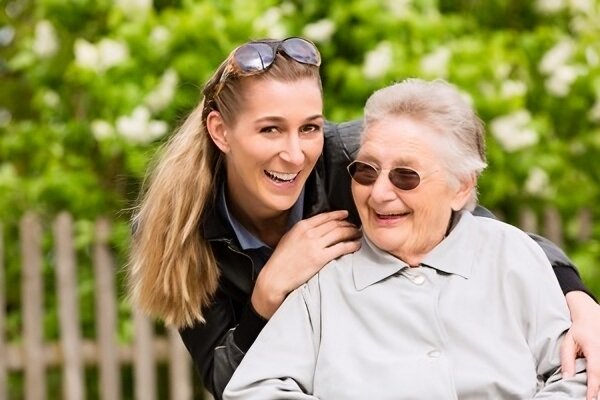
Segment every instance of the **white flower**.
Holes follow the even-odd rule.
[[[493,119],[490,124],[491,132],[505,150],[509,152],[513,152],[534,145],[538,142],[538,133],[530,127],[532,119],[531,116],[527,110],[520,110],[510,114]]]
[[[37,21],[33,42],[33,52],[41,58],[49,58],[56,54],[59,48],[59,41],[54,27],[50,21],[46,20]]]
[[[1,107],[0,108],[0,127],[7,127],[11,120],[12,119],[12,115],[8,109]]]
[[[539,65],[540,72],[547,74],[551,74],[555,69],[567,63],[575,51],[575,42],[569,38],[565,38],[560,41],[544,55]]]
[[[306,25],[303,31],[303,35],[309,39],[315,42],[326,42],[330,40],[336,29],[335,22],[329,19],[322,19],[318,21],[311,24]]]
[[[474,106],[474,100],[472,96],[469,92],[461,90],[459,90],[459,94],[462,99],[468,104],[471,106]]]
[[[596,99],[596,101],[588,113],[588,119],[593,122],[600,123],[600,99]]]
[[[528,193],[532,195],[541,196],[549,196],[551,192],[549,177],[545,170],[538,167],[533,167],[529,172],[527,179],[524,185],[524,190]]]
[[[129,56],[129,50],[127,46],[124,42],[112,40],[113,39],[102,39],[97,46],[99,54],[99,58],[100,66],[101,70],[105,70],[114,66],[116,66],[124,62]]]
[[[116,7],[121,10],[124,14],[130,18],[140,18],[146,16],[152,7],[152,0],[116,0]]]
[[[293,15],[296,11],[296,7],[293,3],[289,2],[285,1],[287,2],[283,2],[279,7],[282,15]]]
[[[409,13],[411,4],[411,0],[386,0],[385,6],[391,13],[394,17],[400,18],[405,16]]]
[[[171,34],[169,30],[166,27],[162,26],[157,26],[152,29],[152,30],[150,34],[150,39],[153,44],[158,45],[162,45],[166,43],[170,38]]]
[[[98,66],[99,60],[99,55],[97,50],[95,46],[91,43],[83,39],[77,38],[74,44],[75,62],[77,65],[83,68],[96,70]]]
[[[567,5],[565,0],[537,0],[535,4],[535,8],[540,12],[546,14],[552,14],[557,13],[565,9]]]
[[[164,121],[158,120],[153,120],[149,122],[148,127],[148,132],[149,136],[153,140],[162,136],[166,133],[168,128],[168,124]]]
[[[422,73],[429,76],[437,77],[442,78],[447,76],[448,72],[448,64],[451,56],[451,52],[449,48],[441,46],[437,49],[431,53],[428,54],[421,59],[420,68]]]
[[[503,80],[501,88],[501,96],[505,98],[521,97],[525,95],[527,91],[527,87],[525,83],[519,80]]]
[[[597,67],[600,63],[600,58],[598,54],[595,49],[589,46],[585,48],[585,55],[587,63],[590,67]]]
[[[570,88],[573,82],[581,75],[585,73],[585,71],[582,67],[576,66],[563,65],[554,70],[552,74],[545,82],[546,89],[552,94],[558,97],[564,97],[569,94]]]
[[[376,48],[370,51],[366,54],[362,69],[365,77],[369,79],[375,79],[384,76],[392,66],[393,62],[393,50],[391,45],[388,41],[383,41],[378,44]]]
[[[102,72],[112,67],[123,63],[129,56],[129,51],[127,45],[122,42],[109,39],[103,39],[96,45],[93,44],[83,39],[77,39],[75,42],[75,61],[80,67],[93,70],[97,72]]]
[[[91,122],[91,130],[93,135],[97,140],[101,140],[114,135],[114,128],[108,121],[96,119]]]
[[[156,113],[167,107],[174,97],[179,78],[176,72],[169,68],[163,75],[157,87],[147,95],[144,102],[152,112]]]
[[[276,39],[283,38],[287,36],[287,31],[286,27],[282,23],[283,10],[278,7],[271,7],[265,11],[265,13],[255,20],[254,27],[257,30],[261,31],[265,31],[268,37]]]
[[[0,28],[0,46],[8,46],[13,41],[15,34],[15,30],[12,26],[7,25]]]
[[[595,4],[593,0],[570,0],[570,9],[576,12],[580,12],[587,15],[592,12],[593,12]]]
[[[507,79],[511,72],[513,68],[510,63],[499,63],[494,66],[494,74],[497,80],[502,80]]]
[[[60,103],[60,98],[58,94],[54,91],[50,90],[46,90],[42,96],[42,100],[45,105],[50,108],[56,108]]]
[[[166,133],[168,128],[167,122],[156,120],[150,120],[150,112],[145,106],[139,106],[128,116],[122,116],[117,119],[116,124],[117,133],[119,134],[132,143],[149,143]]]

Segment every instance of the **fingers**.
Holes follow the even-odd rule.
[[[303,238],[311,240],[317,240],[323,243],[323,246],[326,247],[344,238],[356,237],[358,234],[358,230],[356,226],[344,219],[337,219],[341,216],[348,213],[344,211],[342,214],[330,215],[334,213],[326,213],[331,214],[322,218],[305,220],[298,223],[294,226],[287,236],[293,236],[297,239]],[[312,218],[321,217],[319,215]]]
[[[590,355],[592,356],[587,358],[587,393],[586,400],[596,400],[600,399],[600,363],[595,361],[594,355]]]
[[[341,222],[321,235],[321,242],[324,247],[329,247],[336,244],[340,242],[358,240],[362,236],[362,232],[352,224],[348,223],[344,221],[344,223]]]
[[[568,331],[565,335],[560,347],[560,355],[562,374],[564,378],[571,377],[575,374],[575,360],[577,356],[578,347],[573,338],[571,331]]]
[[[588,379],[588,386],[587,391],[586,400],[600,400],[600,381],[596,380],[596,381],[591,380],[593,379]]]
[[[342,256],[348,254],[355,252],[360,249],[361,245],[361,240],[354,240],[352,241],[347,241],[339,242],[327,248],[323,253],[328,259],[325,264],[332,260]]]
[[[343,220],[347,218],[349,214],[347,210],[335,210],[337,211],[325,212],[321,213],[309,218],[303,220],[298,224],[305,224],[309,226],[309,227],[313,227],[321,225],[331,221],[339,220]]]

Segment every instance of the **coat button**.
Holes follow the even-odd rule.
[[[421,285],[425,283],[425,278],[424,276],[419,274],[419,275],[414,276],[412,279],[413,283],[414,283],[417,285]]]
[[[427,355],[431,358],[439,358],[441,356],[441,352],[438,350],[433,350],[427,353]]]

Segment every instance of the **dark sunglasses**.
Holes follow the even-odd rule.
[[[361,161],[354,161],[347,166],[348,172],[354,181],[361,185],[368,186],[373,185],[376,181],[382,171],[371,164]],[[421,177],[416,171],[405,167],[399,167],[390,169],[388,176],[389,179],[392,184],[399,189],[408,191],[416,188],[421,183]]]
[[[233,75],[242,76],[247,76],[256,75],[262,73],[270,68],[274,62],[278,53],[282,52],[297,62],[314,66],[319,67],[321,63],[321,56],[315,44],[305,39],[297,37],[291,37],[281,40],[268,40],[249,42],[240,46],[233,51],[227,60],[225,68],[222,73],[215,86],[205,86],[203,93],[207,99],[205,105],[204,115],[216,107],[214,99],[218,96],[228,78]]]
[[[268,69],[273,63],[278,52],[282,52],[297,62],[316,66],[320,66],[321,62],[321,57],[319,51],[313,43],[305,39],[297,37],[292,37],[279,41],[267,41],[249,42],[237,48],[232,54],[231,63],[235,73],[245,76],[262,72]]]
[[[242,76],[249,76],[259,74],[271,67],[278,53],[283,52],[292,59],[300,63],[316,66],[320,66],[321,62],[321,57],[319,51],[313,43],[305,39],[297,37],[291,37],[281,40],[270,40],[249,42],[240,46],[233,51],[228,60],[227,66],[221,75],[214,93],[213,98],[218,96],[228,78],[233,75]]]

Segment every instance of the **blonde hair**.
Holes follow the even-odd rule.
[[[446,169],[452,177],[459,181],[473,176],[477,179],[486,166],[484,126],[473,108],[462,96],[456,87],[442,80],[426,81],[419,79],[408,79],[373,92],[367,101],[364,110],[364,131],[374,124],[379,122],[389,116],[406,115],[415,118],[440,130],[446,138],[442,162],[446,165]],[[477,201],[477,191],[475,186],[464,208],[470,210],[475,208]]]
[[[260,74],[244,77],[229,75],[222,81],[221,77],[229,64],[230,58],[224,61],[204,87],[202,100],[161,150],[144,185],[143,195],[133,220],[134,230],[130,252],[128,277],[130,300],[142,311],[151,316],[160,318],[168,325],[180,328],[204,321],[203,310],[210,305],[212,297],[218,288],[220,273],[211,246],[204,238],[201,223],[203,216],[214,205],[217,180],[223,168],[222,155],[208,134],[206,127],[206,117],[213,109],[221,114],[226,124],[233,124],[237,115],[244,105],[245,95],[243,81],[252,79],[291,82],[307,78],[316,80],[321,88],[318,67],[300,63],[278,53],[272,66]]]

